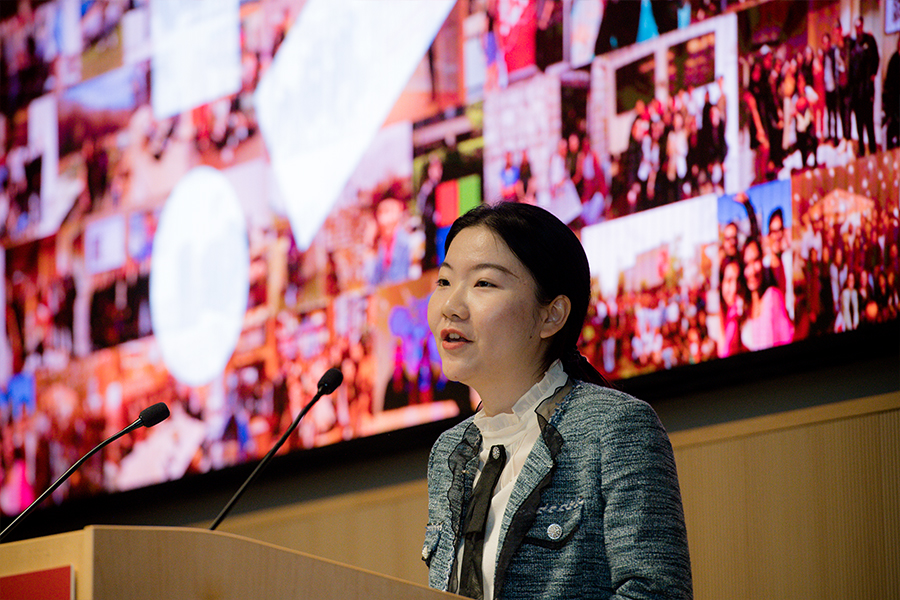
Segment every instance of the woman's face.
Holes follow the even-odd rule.
[[[723,249],[727,257],[728,256],[736,256],[738,252],[737,247],[737,238],[738,234],[737,225],[730,223],[724,228],[723,243]]]
[[[760,289],[762,282],[763,265],[762,264],[761,255],[758,244],[755,241],[747,244],[744,250],[744,271],[747,288],[750,292],[755,292]]]
[[[783,251],[784,239],[784,234],[783,219],[776,215],[771,220],[769,226],[769,242],[774,253],[779,253]]]
[[[446,378],[472,386],[484,397],[485,390],[504,385],[504,381],[517,382],[530,381],[528,388],[537,380],[548,340],[542,337],[542,323],[546,312],[537,300],[536,285],[532,275],[498,236],[485,226],[474,226],[461,230],[451,243],[445,260],[439,270],[437,286],[428,303],[428,324],[437,344]]]
[[[565,138],[558,141],[557,151],[559,156],[566,157],[568,150],[568,144]]]
[[[726,266],[722,275],[721,290],[723,300],[726,306],[730,307],[734,305],[737,297],[739,266],[738,262],[731,262]]]
[[[399,224],[403,215],[403,203],[399,200],[392,198],[384,198],[378,205],[376,209],[376,220],[381,231],[388,233],[392,232]]]

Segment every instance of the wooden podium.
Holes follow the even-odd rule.
[[[39,572],[57,567],[71,566],[74,571],[76,600],[143,599],[203,600],[246,599],[384,600],[403,599],[428,600],[459,597],[422,586],[232,534],[192,528],[156,527],[90,526],[78,531],[0,545],[0,599],[10,598],[11,575]]]

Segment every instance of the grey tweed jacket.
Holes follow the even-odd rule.
[[[655,598],[688,599],[692,597],[691,571],[681,498],[671,444],[655,412],[648,404],[615,390],[573,380],[564,390],[540,404],[536,410],[542,432],[518,477],[502,521],[495,579],[495,599]],[[478,464],[481,435],[471,417],[442,434],[432,448],[428,467],[429,519],[422,555],[429,568],[429,585],[436,589],[449,590],[457,569],[455,565],[461,527]]]

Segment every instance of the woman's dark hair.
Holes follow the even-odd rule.
[[[719,287],[720,309],[725,306],[724,299],[722,295],[722,283],[726,268],[733,264],[737,266],[737,284],[736,295],[746,301],[747,292],[743,261],[739,258],[735,256],[728,256],[723,259],[719,269]]]
[[[394,199],[404,203],[408,202],[411,198],[411,191],[407,181],[402,179],[397,178],[383,182],[374,189],[372,195],[371,206],[376,206],[381,202],[388,199]]]
[[[756,246],[758,255],[757,261],[763,262],[763,245],[758,237],[752,236],[746,240],[741,252],[741,258],[740,262],[744,285],[746,290],[747,279],[743,272],[747,265],[744,259],[745,254],[747,249],[751,244]],[[767,291],[769,287],[776,285],[774,277],[769,269],[763,268],[760,281],[760,286],[757,292],[760,297]],[[746,291],[749,295],[749,290]]]
[[[777,218],[782,221],[782,227],[784,227],[784,216],[782,207],[778,206],[770,214],[768,221],[769,230],[771,231],[771,227],[773,219]]]
[[[444,246],[446,252],[459,231],[476,226],[485,226],[500,238],[531,274],[536,283],[537,300],[544,306],[560,295],[568,297],[571,303],[571,311],[565,324],[553,337],[544,360],[544,370],[560,358],[567,373],[574,378],[608,386],[608,381],[577,351],[577,343],[583,326],[591,296],[588,259],[578,238],[572,230],[549,212],[534,205],[504,202],[494,205],[480,204],[455,220],[448,233]]]

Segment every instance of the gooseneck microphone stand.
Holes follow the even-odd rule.
[[[301,411],[290,426],[272,448],[265,456],[222,510],[208,529],[215,530],[242,495],[251,482],[268,464],[278,450],[285,442],[298,425],[303,417],[322,396],[330,394],[341,384],[343,377],[341,371],[336,368],[330,368],[319,380],[317,393]]]
[[[66,480],[87,460],[104,447],[123,436],[140,427],[151,427],[168,418],[170,413],[168,407],[161,401],[143,410],[140,415],[133,423],[99,444],[74,464],[26,509],[15,518],[0,534],[0,542],[29,514],[45,499],[51,494]]]

